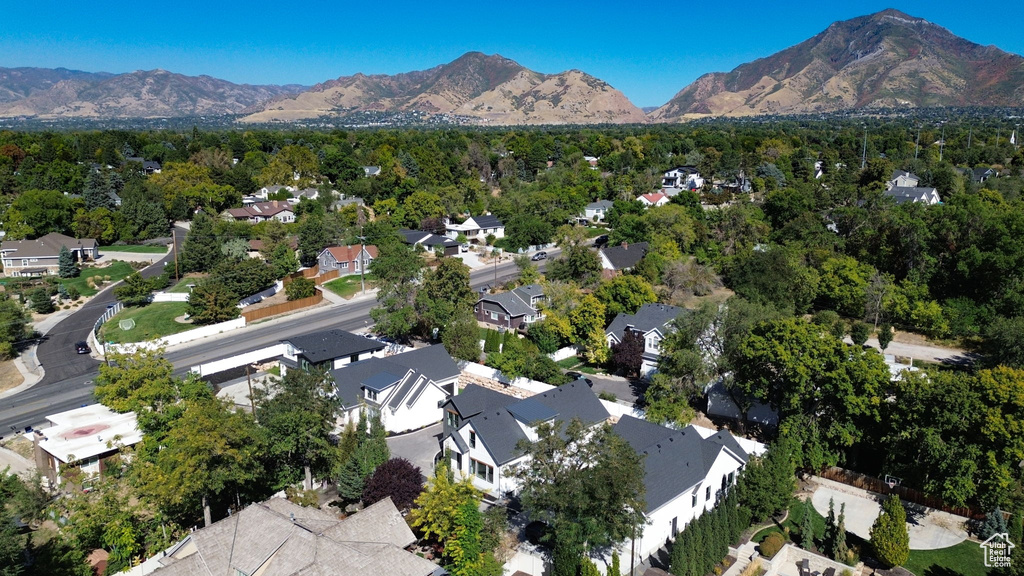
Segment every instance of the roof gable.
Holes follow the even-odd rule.
[[[637,265],[646,254],[649,248],[648,242],[640,242],[642,243],[630,244],[624,243],[618,246],[614,246],[606,247],[600,252],[610,264],[614,270],[621,270],[631,268]]]
[[[338,329],[333,329],[289,338],[283,341],[295,348],[297,352],[311,362],[316,363],[368,352],[376,352],[384,349],[386,345],[378,341]]]

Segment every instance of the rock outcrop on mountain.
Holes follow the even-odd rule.
[[[771,56],[741,65],[730,72],[705,74],[679,92],[667,103],[650,114],[651,121],[672,122],[705,116],[743,116],[769,114],[804,114],[866,108],[961,106],[1024,106],[1024,58],[1003,51],[993,46],[982,46],[956,36],[944,28],[922,19],[891,9],[874,14],[835,23],[814,37]]]

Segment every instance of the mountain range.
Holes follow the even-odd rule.
[[[640,110],[610,84],[578,70],[543,75],[502,56],[470,52],[451,62],[427,70],[387,75],[354,74],[307,87],[296,85],[243,85],[205,76],[188,76],[160,70],[116,74],[40,68],[0,68],[0,117],[63,118],[149,118],[238,115],[243,123],[289,122],[364,113],[397,113],[453,117],[466,121],[491,125],[675,122],[707,116],[822,113],[854,109],[954,106],[1024,106],[1024,57],[972,43],[934,24],[892,9],[834,24],[810,39],[772,55],[739,66],[730,72],[705,74],[655,110]]]

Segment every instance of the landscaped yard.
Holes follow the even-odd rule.
[[[347,275],[328,282],[322,285],[332,292],[346,299],[350,299],[361,291],[361,280],[359,275]],[[366,275],[366,285],[367,291],[373,287],[370,275]]]
[[[151,254],[162,254],[167,252],[168,250],[167,246],[151,245],[124,245],[116,246],[101,246],[99,249],[101,253],[108,252],[142,253]]]
[[[936,550],[911,550],[908,560],[904,567],[918,576],[954,576],[958,574],[962,576],[985,576],[992,571],[984,565],[984,557],[983,552],[978,543],[967,540],[955,546]]]
[[[122,261],[114,261],[108,266],[100,268],[89,267],[82,269],[80,274],[77,278],[60,279],[59,281],[67,287],[75,286],[82,296],[92,296],[99,292],[104,286],[118,281],[131,274],[134,270],[130,264]],[[90,287],[88,279],[95,276],[99,276],[103,278],[103,286],[97,287]]]
[[[181,302],[157,302],[144,307],[127,307],[110,319],[101,329],[101,338],[104,342],[123,343],[139,342],[185,331],[194,328],[193,324],[175,322],[175,318],[182,316],[187,312],[187,303]],[[135,327],[126,331],[121,329],[119,325],[120,321],[128,318],[135,319]]]
[[[166,291],[172,293],[189,293],[190,289],[189,285],[197,285],[203,277],[190,276],[182,279],[181,281],[167,289]]]

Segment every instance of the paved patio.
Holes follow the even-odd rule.
[[[846,517],[845,522],[847,530],[866,540],[870,537],[870,529],[881,509],[881,503],[884,496],[826,479],[814,477],[810,481],[816,485],[812,498],[813,507],[823,516],[827,516],[830,498],[834,500],[836,514],[838,516],[841,504],[846,503]],[[965,519],[955,515],[905,502],[907,513],[908,529],[911,549],[920,550],[940,549],[953,546],[967,539],[968,535],[964,525]]]

